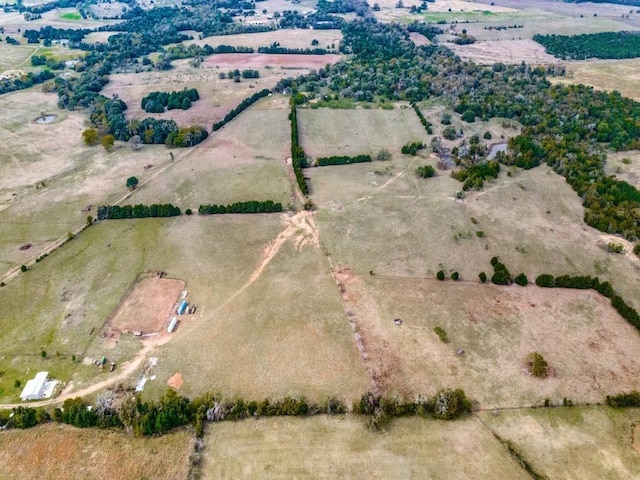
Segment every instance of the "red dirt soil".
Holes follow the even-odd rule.
[[[217,54],[209,56],[205,63],[210,66],[255,68],[269,66],[281,66],[287,68],[321,68],[328,64],[333,64],[340,60],[341,56],[336,54],[316,55],[288,54]]]
[[[172,311],[185,285],[182,280],[155,278],[145,278],[137,283],[129,295],[121,304],[111,322],[111,329],[125,331],[157,332],[162,330]]]

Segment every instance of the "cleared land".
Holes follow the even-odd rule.
[[[119,307],[111,323],[112,328],[126,331],[159,332],[166,324],[185,285],[182,280],[149,277],[143,279],[136,283],[132,291]]]
[[[491,285],[446,283],[426,279],[368,276],[347,278],[344,283],[348,306],[353,314],[369,358],[368,363],[384,392],[396,392],[409,399],[419,394],[433,395],[438,389],[460,387],[483,408],[513,407],[542,404],[547,397],[557,405],[565,397],[581,403],[603,401],[606,395],[640,388],[640,365],[634,353],[640,346],[640,334],[611,308],[607,299],[593,292],[531,287],[498,287]],[[530,375],[529,355],[535,351],[542,353],[552,369],[548,378],[540,379]],[[438,325],[448,333],[449,344],[442,343],[433,330]],[[400,327],[394,323],[395,317],[404,320]],[[464,356],[455,354],[458,348],[464,349]]]
[[[194,218],[189,221],[191,233],[187,234],[179,224],[165,240],[166,247],[154,262],[180,278],[189,278],[189,297],[198,307],[198,312],[183,322],[174,339],[158,351],[157,381],[148,386],[150,396],[163,391],[167,380],[179,371],[183,381],[181,393],[192,395],[208,391],[217,392],[228,398],[282,398],[286,395],[302,395],[313,401],[322,401],[331,395],[349,402],[371,388],[340,301],[340,297],[318,245],[312,216],[304,212],[294,215],[230,215]]]
[[[216,54],[207,58],[205,63],[211,66],[215,66],[229,68],[243,68],[274,67],[289,68],[298,69],[302,68],[313,69],[318,69],[330,64],[335,63],[341,59],[341,56],[336,54],[314,55],[290,54],[263,54],[259,53],[241,54],[230,54]]]
[[[553,479],[572,480],[605,480],[632,479],[640,477],[640,432],[638,428],[640,420],[640,413],[637,409],[625,410],[616,410],[604,407],[541,409],[510,411],[501,411],[496,417],[488,412],[480,414],[483,422],[503,439],[512,442],[513,448],[529,462],[536,471]]]
[[[51,424],[27,430],[13,430],[0,432],[0,476],[7,480],[26,480],[46,478],[85,479],[126,478],[186,478],[190,465],[189,456],[194,447],[192,437],[185,431],[177,431],[158,438],[135,438],[126,434],[107,430],[89,429],[78,429],[67,425]]]
[[[640,188],[640,152],[634,151],[611,153],[608,155],[606,168],[607,174],[615,175],[618,179],[626,181],[637,188]]]
[[[531,65],[559,63],[558,59],[546,53],[544,47],[532,40],[504,40],[500,41],[479,42],[469,45],[464,45],[446,44],[451,49],[465,61],[472,61],[481,65],[491,65],[495,63],[501,62],[505,64],[519,64],[524,61],[527,64]]]
[[[522,479],[528,478],[525,472],[512,460],[507,452],[477,420],[471,419],[447,423],[418,419],[402,419],[395,421],[385,433],[370,432],[357,418],[315,417],[307,419],[284,418],[214,424],[208,427],[205,436],[206,450],[202,471],[204,479],[277,478],[364,478],[377,479],[400,478],[455,478],[474,479],[497,478]]]
[[[389,149],[392,153],[399,152],[402,146],[408,142],[421,140],[426,143],[426,133],[413,109],[407,108],[396,108],[392,110],[375,109],[371,110],[361,108],[341,110],[322,108],[320,109],[299,109],[298,115],[300,142],[307,154],[312,157],[343,155],[374,154],[383,148]]]
[[[342,38],[342,32],[338,30],[287,29],[277,31],[206,37],[198,40],[184,41],[184,45],[196,44],[202,46],[206,44],[215,47],[223,45],[253,47],[254,48],[271,46],[274,42],[278,43],[280,47],[287,48],[330,48],[332,44],[336,50]],[[318,40],[318,45],[314,46],[310,44],[314,40]]]
[[[601,90],[610,91],[616,90],[625,96],[636,100],[640,100],[640,59],[629,59],[625,60],[598,60],[572,61],[567,63],[567,72],[565,77],[557,77],[549,79],[555,83],[570,84],[585,84]]]

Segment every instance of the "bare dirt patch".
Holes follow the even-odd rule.
[[[125,332],[139,331],[144,332],[160,332],[171,314],[176,302],[185,286],[185,281],[152,277],[143,279],[136,284],[132,291],[119,307],[111,322],[111,328]]]
[[[431,41],[423,35],[417,32],[411,32],[409,35],[410,40],[417,46],[431,45]]]
[[[523,61],[528,64],[552,64],[559,63],[558,59],[551,55],[546,53],[543,46],[532,40],[523,39],[521,40],[508,40],[479,42],[469,45],[457,45],[452,43],[446,45],[450,48],[465,61],[473,61],[476,63],[486,65],[501,62],[507,64],[519,64]]]
[[[167,386],[176,390],[177,392],[183,385],[183,381],[181,372],[177,372],[167,380]]]
[[[288,68],[311,68],[318,69],[330,64],[335,63],[341,59],[341,56],[336,54],[316,55],[280,54],[218,54],[208,57],[205,63],[211,66],[216,66],[230,68],[253,68],[270,66]]]

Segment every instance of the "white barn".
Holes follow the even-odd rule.
[[[32,400],[39,400],[45,398],[49,398],[53,393],[54,389],[58,381],[48,381],[48,372],[38,372],[34,379],[28,380],[20,396],[23,401]]]

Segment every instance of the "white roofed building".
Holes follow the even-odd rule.
[[[38,400],[48,398],[52,395],[55,388],[58,382],[54,380],[49,382],[48,376],[48,372],[38,372],[34,379],[28,380],[20,396],[23,401],[34,400]]]

